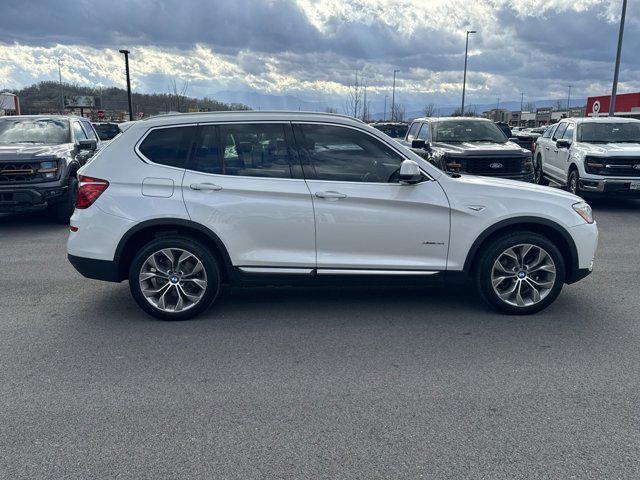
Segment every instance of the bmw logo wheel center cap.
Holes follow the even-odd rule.
[[[523,280],[522,279],[526,278],[527,275],[525,271],[519,271],[517,275],[519,279]]]

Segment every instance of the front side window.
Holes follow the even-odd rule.
[[[567,123],[563,122],[564,123],[560,123],[553,136],[553,140],[556,140],[562,138],[566,129],[567,129]]]
[[[552,134],[553,130],[554,131],[556,127],[554,124],[554,126],[550,126],[545,129],[543,134],[542,137],[545,138],[550,138]]]
[[[175,126],[177,127],[158,128],[151,131],[144,139],[139,147],[140,153],[149,160],[157,164],[181,168],[185,168],[186,161],[193,142],[194,134],[196,127],[190,126]]]
[[[467,120],[445,120],[437,123],[434,128],[434,142],[454,143],[471,142],[481,142],[506,143],[508,139],[501,129],[492,122],[487,121]]]
[[[208,125],[201,127],[200,137],[190,169],[206,173],[227,175],[275,178],[291,178],[291,155],[285,132],[285,124],[236,124]]]
[[[574,131],[575,128],[573,124],[568,124],[568,125],[564,133],[562,138],[564,139],[571,140],[573,139],[573,135]]]
[[[585,122],[580,125],[578,131],[578,138],[580,142],[599,143],[640,143],[640,122],[610,122],[606,123],[602,122]]]
[[[408,131],[407,137],[407,141],[411,141],[415,138],[417,134],[421,124],[418,122],[413,122],[411,126]]]
[[[79,122],[73,122],[73,129],[74,137],[76,141],[85,140],[89,139],[88,138]]]
[[[397,174],[403,159],[399,154],[373,136],[359,130],[340,126],[304,124],[296,127],[296,140],[301,151],[305,176],[319,180],[384,183],[397,181]]]
[[[0,120],[0,144],[13,144],[22,143],[45,144],[57,144],[70,143],[70,133],[69,122],[65,120],[51,119],[13,119],[10,117],[5,117]]]
[[[91,140],[98,140],[96,135],[90,123],[88,122],[82,122],[82,126],[83,126],[87,137]]]
[[[423,123],[421,128],[416,138],[420,140],[428,141],[429,135],[429,124],[427,123]]]

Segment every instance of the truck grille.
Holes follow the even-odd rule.
[[[48,181],[54,180],[57,176],[57,162],[53,160],[39,161],[28,161],[4,162],[0,163],[0,184],[26,183]]]
[[[640,177],[640,157],[591,157],[587,156],[585,160],[585,169],[587,173],[606,176],[617,176]]]
[[[466,157],[463,159],[456,159],[461,165],[460,171],[476,175],[498,175],[510,173],[519,173],[523,171],[524,157]]]

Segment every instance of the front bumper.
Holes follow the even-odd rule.
[[[531,183],[535,182],[534,172],[526,172],[514,174],[503,174],[489,175],[485,173],[480,174],[474,173],[468,173],[464,171],[460,171],[457,173],[492,178],[501,178],[505,179],[516,180]]]
[[[615,178],[587,178],[580,178],[580,185],[581,193],[588,194],[594,194],[631,197],[640,198],[640,190],[631,190],[630,185],[633,183],[640,183],[640,177]]]
[[[56,182],[49,184],[42,184],[23,186],[0,186],[0,213],[19,213],[39,210],[61,201],[67,191],[67,186]]]

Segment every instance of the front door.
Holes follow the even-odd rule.
[[[210,228],[222,241],[230,255],[232,263],[237,267],[259,267],[269,269],[286,267],[293,268],[306,267],[310,269],[315,267],[315,237],[313,207],[309,189],[302,178],[294,178],[296,169],[292,168],[291,129],[289,123],[260,123],[230,124],[201,125],[197,142],[183,180],[183,197],[191,219]]]
[[[313,198],[315,218],[318,272],[340,273],[339,270],[421,270],[438,271],[446,269],[449,234],[449,206],[446,196],[438,183],[428,179],[418,184],[404,185],[398,182],[399,167],[404,158],[397,150],[369,132],[351,127],[311,123],[302,123],[294,126],[294,131],[304,169],[305,177]]]

